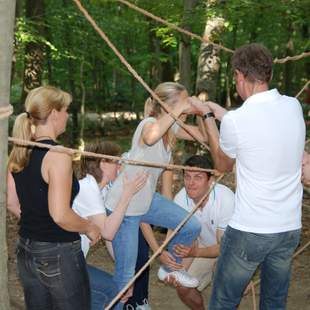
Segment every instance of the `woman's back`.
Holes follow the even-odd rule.
[[[42,177],[41,168],[43,160],[49,149],[34,147],[31,153],[28,165],[22,170],[16,173],[12,173],[15,183],[17,193],[21,208],[21,215],[19,235],[24,238],[29,238],[36,241],[49,242],[67,242],[74,241],[79,239],[79,234],[74,232],[69,232],[64,230],[54,222],[49,212],[48,205],[48,185]],[[71,200],[71,204],[79,189],[78,181],[73,177]],[[44,140],[40,143],[55,145],[57,144],[52,140]]]

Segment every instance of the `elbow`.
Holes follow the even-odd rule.
[[[112,241],[114,239],[115,235],[115,233],[107,232],[109,233],[105,232],[101,232],[102,238],[108,241]]]
[[[156,140],[150,135],[148,136],[143,139],[145,144],[148,146],[151,146],[156,143]]]
[[[66,229],[67,222],[66,217],[62,214],[51,214],[51,216],[53,220],[55,223],[56,224],[61,227],[61,228]]]
[[[216,165],[215,164],[217,170],[221,173],[228,173],[233,171],[233,166],[235,165],[221,162],[217,162]]]

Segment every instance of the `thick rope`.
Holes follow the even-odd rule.
[[[288,61],[296,61],[310,56],[310,52],[304,52],[300,54],[295,56],[288,56],[284,58],[278,59],[274,59],[274,63],[277,63],[282,64]]]
[[[200,143],[207,149],[209,150],[209,147],[198,137],[195,134],[191,129],[187,127],[183,121],[182,121],[171,112],[171,110],[158,96],[145,82],[137,72],[133,68],[127,61],[114,45],[103,31],[99,27],[94,20],[89,14],[86,9],[82,6],[79,0],[73,0],[79,9],[85,17],[107,44],[113,51],[120,60],[127,68],[128,70],[143,86],[151,95],[165,110],[176,122],[181,127],[187,132],[196,140]]]
[[[48,145],[43,143],[20,139],[16,138],[10,137],[9,136],[8,141],[18,145],[27,146],[36,146],[42,148],[46,148],[56,152],[59,152],[69,154],[70,156],[74,155],[78,155],[86,157],[98,158],[107,159],[115,161],[121,161],[133,165],[149,166],[150,167],[160,168],[172,170],[185,170],[206,172],[211,173],[215,175],[219,175],[219,171],[212,169],[207,169],[196,167],[187,166],[170,164],[162,164],[146,161],[142,161],[126,159],[121,157],[103,154],[94,153],[66,147],[59,145],[58,146]]]
[[[3,106],[5,107],[0,107],[0,120],[3,119],[7,118],[11,115],[13,114],[13,106],[9,104],[10,105]]]
[[[301,90],[296,94],[295,98],[298,98],[308,86],[310,84],[310,80],[308,80]]]
[[[163,18],[157,16],[125,0],[115,0],[142,14],[154,20],[167,26],[172,29],[189,36],[202,42],[204,42],[212,45],[219,49],[221,49],[227,52],[232,53],[235,51],[231,49],[219,44],[215,43],[211,41],[207,38],[206,37],[202,37],[176,25],[163,19]],[[281,59],[275,58],[273,63],[277,63],[282,64],[288,61],[296,61],[310,56],[310,52],[304,52],[299,55],[293,56],[289,56]]]
[[[231,53],[235,52],[233,50],[226,47],[222,45],[215,43],[211,41],[207,38],[206,37],[202,37],[187,30],[178,26],[159,17],[135,5],[125,0],[116,0],[118,1],[134,10],[139,12],[146,16],[163,24],[169,27],[170,28],[187,35],[202,42],[210,44],[214,46],[219,49],[221,49],[227,52]]]
[[[154,260],[165,248],[167,245],[174,237],[177,233],[183,226],[192,216],[202,204],[208,196],[213,189],[216,184],[217,183],[221,180],[224,175],[225,174],[221,174],[212,184],[207,192],[201,199],[194,207],[192,211],[181,221],[171,234],[167,237],[163,243],[156,252],[154,252],[152,256],[127,284],[115,297],[105,309],[106,310],[110,310],[113,306],[129,288],[142,273]]]

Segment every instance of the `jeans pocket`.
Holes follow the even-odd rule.
[[[56,255],[58,256],[46,257],[35,257],[34,259],[34,263],[36,270],[41,276],[41,278],[53,278],[58,277],[61,275],[60,268],[60,255]]]

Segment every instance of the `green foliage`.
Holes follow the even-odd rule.
[[[23,12],[16,20],[15,43],[15,65],[12,89],[12,101],[18,102],[21,94],[25,45],[31,42],[43,43],[45,47],[44,83],[54,84],[74,94],[74,107],[78,110],[81,103],[82,89],[85,89],[86,101],[86,111],[95,111],[99,112],[125,110],[142,111],[147,93],[139,83],[134,81],[131,75],[102,39],[94,30],[72,1],[68,0],[51,1],[45,0],[44,35],[37,32],[38,21],[25,19]],[[225,30],[216,38],[216,42],[233,49],[243,44],[256,41],[262,43],[270,49],[275,57],[281,58],[291,54],[297,54],[310,49],[309,27],[310,6],[308,0],[241,0],[219,0],[207,1],[199,0],[189,20],[193,33],[202,34],[207,20],[220,15],[225,19]],[[116,1],[104,0],[84,0],[83,4],[100,27],[146,82],[154,87],[158,81],[154,74],[160,64],[162,71],[170,66],[175,74],[178,70],[178,51],[181,34],[148,18]],[[295,95],[302,85],[302,81],[309,76],[309,59],[275,66],[273,84],[290,95]],[[131,2],[181,27],[184,11],[182,0],[167,1],[131,0]],[[229,64],[231,53],[221,52],[221,72],[218,81],[218,99],[223,102],[226,94],[226,78],[230,73]],[[192,76],[195,81],[197,62],[201,42],[192,39]]]

